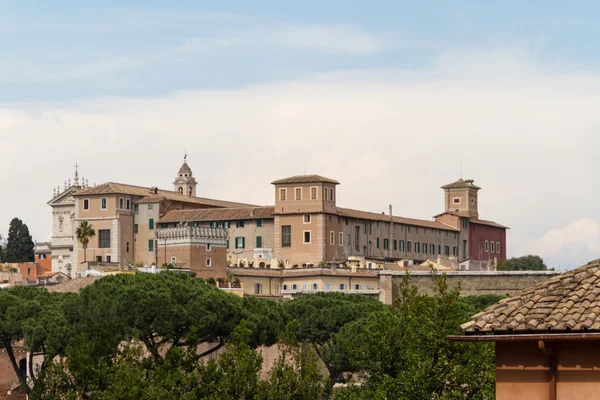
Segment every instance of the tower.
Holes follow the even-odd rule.
[[[478,218],[478,192],[481,188],[475,185],[473,179],[462,180],[462,178],[457,181],[441,187],[443,188],[445,193],[445,208],[446,212],[455,213],[459,213],[467,217]]]
[[[187,165],[187,153],[184,157],[184,161],[173,183],[174,185],[174,190],[182,194],[189,196],[196,196],[196,188],[197,182],[193,176],[191,168]]]

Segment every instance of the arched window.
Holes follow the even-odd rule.
[[[190,186],[188,189],[188,195],[190,195],[191,197],[192,193],[192,189]]]
[[[181,187],[179,187],[178,190],[179,193],[183,193],[183,188]]]

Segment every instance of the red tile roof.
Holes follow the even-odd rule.
[[[206,205],[217,207],[252,207],[253,205],[241,203],[197,197],[188,196],[174,191],[165,190],[154,188],[144,187],[111,182],[108,182],[103,184],[74,193],[73,196],[79,197],[84,196],[106,194],[124,194],[143,197],[151,197],[160,196],[169,200]]]
[[[283,184],[304,183],[324,183],[339,184],[339,182],[335,180],[318,175],[297,175],[299,176],[294,176],[273,181],[272,184]]]
[[[600,260],[596,260],[576,269],[554,277],[546,281],[528,288],[513,296],[502,300],[472,317],[471,321],[461,325],[466,334],[509,334],[581,332],[600,332]]]
[[[243,208],[225,208],[207,209],[185,210],[176,210],[170,211],[159,220],[160,223],[168,223],[186,221],[219,221],[234,220],[257,219],[273,219],[274,207],[245,207]]]
[[[360,269],[355,272],[347,268],[308,268],[286,269],[254,268],[230,267],[228,269],[234,276],[279,277],[292,277],[317,276],[370,277],[376,278],[379,274],[378,270],[362,270]]]
[[[438,229],[458,232],[458,229],[442,223],[434,221],[415,219],[396,216],[393,216],[393,222],[406,225],[418,226],[422,227]],[[358,210],[337,207],[337,211],[340,216],[362,219],[381,221],[389,222],[390,219],[389,215],[362,211]]]

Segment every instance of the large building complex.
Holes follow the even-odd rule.
[[[459,180],[443,187],[445,195],[445,211],[429,221],[338,207],[337,180],[317,175],[302,175],[273,181],[275,205],[263,206],[197,197],[197,183],[185,159],[173,182],[173,191],[110,182],[92,187],[76,184],[54,197],[49,204],[53,207],[54,229],[52,248],[53,270],[74,275],[86,268],[82,263],[110,263],[124,266],[130,263],[149,265],[172,264],[185,267],[205,277],[222,273],[227,266],[263,268],[310,268],[319,266],[344,264],[349,258],[361,257],[379,260],[409,260],[413,262],[442,259],[455,264],[472,262],[488,264],[506,257],[506,226],[480,219],[478,212],[478,187],[470,180]],[[74,237],[74,228],[85,219],[97,231],[85,250]]]

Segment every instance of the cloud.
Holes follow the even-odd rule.
[[[559,229],[554,229],[549,231],[539,239],[525,245],[522,244],[521,255],[530,254],[538,254],[544,258],[552,260],[555,266],[562,269],[566,269],[576,267],[582,263],[594,259],[600,258],[600,223],[594,220],[585,218],[575,221]]]
[[[386,43],[381,37],[361,30],[355,27],[339,25],[316,25],[314,26],[307,26],[284,29],[279,32],[275,31],[268,34],[273,42],[289,47],[357,55],[365,55],[380,52],[386,48]]]
[[[229,89],[179,91],[155,98],[92,98],[64,104],[36,104],[0,109],[0,139],[3,145],[1,184],[4,192],[0,212],[0,231],[5,232],[11,217],[21,216],[38,240],[49,237],[51,223],[50,208],[44,203],[51,198],[53,189],[71,175],[76,160],[90,183],[112,181],[169,188],[185,151],[199,184],[198,195],[262,204],[273,203],[272,180],[294,174],[317,173],[340,180],[339,205],[384,212],[391,203],[396,214],[427,219],[443,210],[442,185],[457,179],[462,161],[464,177],[472,177],[483,189],[480,193],[480,216],[511,226],[508,238],[509,255],[542,251],[551,266],[561,261],[561,253],[551,252],[553,234],[540,245],[534,242],[556,227],[583,219],[597,221],[600,215],[594,200],[600,193],[594,183],[600,164],[596,151],[600,144],[600,115],[596,112],[600,96],[597,74],[547,71],[519,56],[501,56],[493,55],[494,59],[514,66],[509,73],[490,65],[485,54],[467,56],[471,69],[460,73],[464,58],[447,58],[443,65],[420,71],[392,70],[365,70]],[[586,261],[597,249],[584,242],[591,255],[572,253],[572,266]]]

